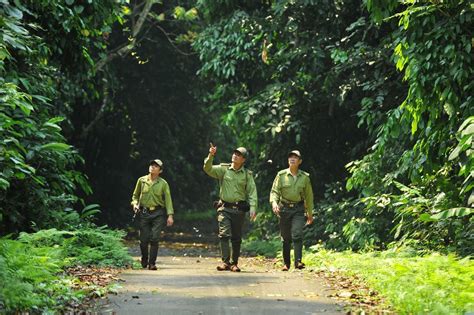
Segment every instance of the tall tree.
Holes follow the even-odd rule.
[[[76,192],[78,186],[88,193],[90,189],[83,174],[76,170],[76,164],[83,160],[72,147],[66,143],[64,132],[59,124],[70,113],[71,102],[78,97],[86,97],[93,89],[88,81],[92,79],[90,60],[91,51],[104,50],[103,32],[122,16],[121,5],[126,2],[114,1],[97,1],[87,4],[76,3],[72,1],[35,1],[13,2],[2,0],[0,8],[0,27],[2,35],[0,42],[0,92],[1,98],[0,131],[1,135],[0,158],[0,221],[2,234],[52,225],[58,226],[64,223],[68,212],[77,199]]]

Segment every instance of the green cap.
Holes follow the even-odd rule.
[[[163,162],[159,159],[153,159],[155,160],[150,160],[150,161],[149,165],[156,164],[162,169],[163,169]]]
[[[234,152],[238,152],[245,158],[247,158],[248,154],[248,152],[246,148],[244,147],[239,147],[235,149]]]
[[[300,158],[301,158],[301,154],[299,150],[292,150],[292,151],[288,153],[288,157],[292,156],[290,155],[295,155],[299,157]]]

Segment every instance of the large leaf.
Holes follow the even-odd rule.
[[[5,189],[9,188],[10,184],[8,181],[2,178],[0,178],[0,189]]]
[[[41,149],[47,150],[58,151],[65,151],[70,149],[71,147],[71,146],[64,143],[52,142],[54,143],[49,143],[41,146]]]
[[[456,208],[452,208],[447,210],[441,211],[441,212],[431,216],[431,218],[437,220],[441,220],[446,219],[452,217],[461,217],[469,215],[473,213],[474,213],[474,210],[471,208],[463,207],[460,207]]]

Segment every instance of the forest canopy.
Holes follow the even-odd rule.
[[[474,154],[473,5],[468,1],[299,0],[260,1],[206,0],[195,1],[111,0],[22,1],[0,0],[0,232],[4,234],[66,226],[89,203],[101,205],[100,223],[123,227],[130,223],[130,197],[136,177],[146,174],[148,160],[160,157],[165,164],[163,176],[169,181],[177,213],[207,211],[216,197],[215,185],[202,172],[202,162],[207,153],[210,139],[219,146],[218,161],[228,162],[233,147],[243,145],[251,151],[246,165],[255,172],[260,202],[259,217],[252,233],[264,240],[277,232],[267,199],[276,171],[286,167],[287,151],[298,148],[303,154],[302,168],[310,174],[316,195],[315,222],[305,230],[307,246],[322,242],[327,248],[346,249],[386,248],[395,245],[452,251],[465,255],[473,253]]]

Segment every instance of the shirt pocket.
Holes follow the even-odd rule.
[[[281,183],[281,190],[284,195],[285,195],[291,192],[292,184],[289,179],[283,179]]]
[[[304,181],[299,181],[298,183],[297,181],[296,188],[296,192],[302,197],[304,197],[305,183]]]
[[[230,184],[233,182],[233,177],[229,175],[226,174],[223,178],[223,183]]]
[[[161,190],[162,190],[160,185],[154,184],[156,185],[151,186],[151,191],[153,194],[153,195],[157,197],[161,195]]]
[[[146,194],[150,192],[150,188],[151,188],[149,184],[145,182],[145,183],[142,184],[142,194]]]
[[[245,189],[246,188],[247,180],[246,175],[244,174],[240,176],[239,176],[237,180],[238,185],[243,188]]]

